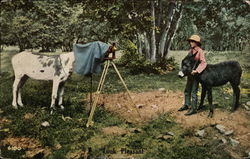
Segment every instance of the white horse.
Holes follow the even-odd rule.
[[[16,109],[18,109],[18,106],[23,107],[21,96],[21,89],[26,81],[29,77],[33,79],[40,80],[52,80],[53,84],[50,109],[51,107],[51,114],[55,108],[55,102],[58,98],[58,105],[64,110],[63,104],[64,84],[73,71],[73,67],[75,59],[74,53],[72,52],[67,53],[63,54],[50,56],[25,51],[15,55],[12,59],[12,64],[14,71],[15,76],[15,80],[13,86],[13,99],[12,106]]]

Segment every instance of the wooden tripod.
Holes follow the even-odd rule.
[[[95,94],[95,98],[91,108],[90,114],[87,122],[86,127],[93,126],[94,122],[93,123],[93,118],[94,112],[96,108],[96,106],[99,100],[99,96],[103,88],[104,83],[108,70],[110,63],[111,63],[120,79],[126,90],[130,99],[131,99],[132,104],[135,105],[135,103],[134,103],[130,93],[123,79],[116,66],[112,60],[113,59],[109,59],[105,61],[105,63],[103,71],[99,82],[97,90]],[[141,116],[136,106],[136,110],[140,117],[141,117]],[[129,108],[126,105],[127,109]]]

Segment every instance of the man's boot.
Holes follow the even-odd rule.
[[[183,115],[189,116],[193,114],[196,114],[197,112],[197,110],[192,107],[188,112]]]
[[[196,81],[194,81],[192,88],[191,97],[192,95],[192,100],[191,109],[186,113],[185,114],[186,116],[190,116],[190,115],[198,113],[197,112],[197,99],[198,85],[199,83]]]
[[[187,105],[183,105],[182,107],[177,110],[179,111],[183,111],[188,109],[188,106]]]

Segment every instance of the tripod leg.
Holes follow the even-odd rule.
[[[101,76],[100,81],[98,85],[97,91],[100,90],[101,86],[104,76],[105,73],[109,66],[109,61],[107,61],[104,66],[104,68]]]
[[[100,86],[100,93],[102,91],[104,83],[108,70],[110,63],[109,59],[107,62],[107,67],[105,71],[106,71],[102,81],[103,81],[101,85]]]
[[[86,127],[92,126],[95,123],[91,120],[93,120],[93,117],[94,113],[97,103],[99,100],[99,94],[100,94],[103,87],[103,86],[107,73],[110,62],[108,60],[107,63],[105,65],[100,81],[96,92],[96,96],[93,104],[91,110]]]
[[[94,122],[93,121],[92,122],[94,113],[98,100],[99,100],[99,96],[100,92],[97,92],[96,96],[97,94],[97,97],[95,99],[93,104],[91,110],[88,120],[87,125],[86,123],[86,127],[93,126]]]
[[[102,72],[99,83],[97,89],[98,90],[94,93],[97,94],[97,93],[100,89],[100,87],[102,83],[104,75],[106,71],[108,65],[107,64],[109,63],[105,62],[103,71]],[[91,110],[93,105],[92,95],[92,91],[90,95],[91,97],[91,98],[88,109],[88,114],[90,115]],[[92,74],[91,76],[91,85],[92,83]],[[92,86],[91,87],[92,89]]]
[[[132,104],[135,105],[134,101],[133,100],[129,90],[128,90],[127,86],[124,81],[116,66],[111,60],[111,63],[113,66],[120,79],[124,86],[127,92],[129,97],[130,97]],[[136,106],[136,110],[140,117],[141,117],[141,116]]]

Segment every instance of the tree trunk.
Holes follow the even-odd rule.
[[[175,13],[175,9],[176,3],[174,2],[170,2],[169,6],[168,15],[166,26],[164,28],[162,35],[160,39],[159,45],[158,54],[161,58],[164,57],[164,52],[167,38],[170,27],[173,20],[174,15]]]
[[[25,51],[23,50],[25,49],[24,46],[22,42],[16,34],[15,37],[16,37],[19,49],[19,52]]]
[[[145,49],[146,59],[150,59],[150,46],[148,38],[146,32],[144,32],[143,36],[144,34],[144,39]]]
[[[168,35],[168,39],[165,47],[167,49],[165,49],[163,58],[166,58],[170,49],[173,39],[178,28],[180,21],[182,17],[182,15],[183,7],[181,3],[179,4],[178,5],[178,11],[176,15],[176,21],[171,28],[172,32]]]
[[[21,52],[25,50],[25,49],[22,43],[20,42],[18,42],[19,50],[19,52]]]
[[[137,33],[137,46],[139,54],[142,55],[142,37],[140,33]]]
[[[156,61],[156,40],[155,27],[156,29],[155,21],[156,17],[155,19],[155,2],[153,1],[151,1],[151,15],[152,17],[151,30],[152,28],[151,33],[151,52],[150,61],[151,63],[155,63]]]
[[[162,14],[163,9],[162,0],[158,0],[158,7],[159,11],[157,20],[157,24],[156,24],[159,28],[161,26]]]

